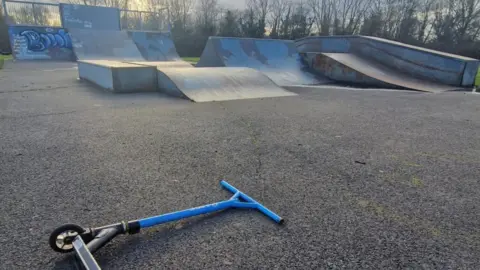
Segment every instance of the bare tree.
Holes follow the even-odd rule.
[[[197,27],[199,27],[201,31],[207,34],[213,35],[215,31],[215,28],[217,24],[220,9],[218,8],[218,4],[217,0],[199,0],[198,5],[196,11],[196,19]]]
[[[237,37],[241,35],[240,31],[239,18],[241,14],[240,14],[238,10],[227,10],[223,12],[223,17],[219,25],[219,29],[218,34],[219,36],[230,37]]]
[[[471,30],[478,35],[478,28],[472,29],[474,22],[479,20],[480,10],[480,0],[456,0],[455,11],[454,10],[455,15],[456,31],[455,31],[457,38],[459,42],[466,40],[470,38],[470,40],[472,36],[468,37],[468,33],[472,34]]]
[[[264,23],[266,22],[267,15],[269,11],[270,6],[269,4],[269,0],[246,0],[246,5],[248,10],[249,9],[254,10],[257,14],[258,20]]]
[[[308,3],[314,15],[316,27],[320,35],[328,35],[331,33],[331,29],[333,17],[333,13],[335,5],[335,0],[308,0]]]
[[[3,8],[0,4],[0,51],[4,51],[9,52],[11,51],[9,42],[8,29],[6,22],[6,18],[4,16]]]
[[[363,0],[340,0],[332,3],[334,7],[334,21],[337,29],[336,29],[335,34],[355,34],[359,32],[362,20],[366,12],[368,5],[369,1]]]
[[[396,2],[399,0],[382,0],[379,5],[382,11],[383,17],[383,23],[382,36],[386,38],[393,39],[395,38],[400,16],[400,4]]]
[[[417,29],[418,21],[418,13],[419,5],[418,0],[404,0],[400,2],[397,26],[396,27],[396,31],[395,39],[400,41],[407,42],[411,42],[409,43],[415,42],[415,37]]]
[[[288,37],[290,34],[292,28],[293,22],[292,24],[293,19],[293,15],[292,15],[294,11],[294,6],[292,2],[287,2],[286,10],[284,15],[281,20],[281,30],[279,34],[281,38],[288,38]]]
[[[180,27],[184,31],[186,30],[190,13],[194,7],[195,1],[193,0],[165,0],[165,6],[167,7],[169,16],[169,21],[176,27]]]
[[[420,2],[418,16],[419,21],[418,32],[418,36],[417,38],[419,42],[425,44],[430,37],[430,36],[432,28],[431,26],[432,22],[431,16],[432,18],[433,5],[436,0],[419,0]]]
[[[94,6],[101,5],[105,5],[104,1],[102,0],[68,0],[68,3],[75,4],[87,5]]]
[[[313,25],[315,20],[312,13],[310,8],[302,1],[295,3],[295,7],[291,22],[292,24],[292,29],[290,35],[287,37],[290,39],[296,39],[304,37],[309,36]]]
[[[155,12],[162,12],[167,7],[166,0],[138,0],[133,3],[137,3],[142,5],[146,11]]]
[[[129,0],[103,0],[105,6],[109,7],[113,7],[121,9],[128,9],[129,4]],[[96,0],[92,0],[94,1]]]
[[[291,6],[291,1],[287,0],[272,0],[270,6],[270,21],[269,21],[271,28],[271,32],[270,37],[277,37],[281,24],[282,19],[285,15],[287,9],[290,4]]]
[[[85,5],[96,6],[102,6],[120,8],[124,9],[128,8],[129,2],[129,0],[68,0],[68,3],[75,4]]]
[[[455,4],[453,1],[441,0],[436,3],[435,7],[434,16],[434,20],[432,24],[432,29],[435,35],[435,41],[440,48],[443,48],[454,41],[454,30],[456,17],[455,14]]]
[[[245,36],[250,37],[260,38],[264,37],[266,25],[266,21],[267,15],[269,11],[269,0],[245,0],[246,8],[243,13],[239,20],[240,22],[240,27],[242,31]]]
[[[372,35],[447,51],[455,53],[466,51],[472,55],[478,57],[476,48],[480,47],[480,0],[245,0],[246,9],[238,11],[220,11],[217,7],[217,0],[66,0],[78,4],[99,5],[123,8],[136,6],[144,10],[158,12],[163,6],[168,8],[168,20],[173,24],[172,33],[176,42],[184,44],[178,46],[185,52],[200,51],[201,44],[190,44],[192,35],[201,43],[210,35],[220,33],[224,36],[230,35],[263,38],[267,22],[271,29],[270,38],[299,38],[315,32],[321,35],[349,35],[353,34]],[[28,22],[38,18],[40,14],[24,14],[18,14],[18,20]]]

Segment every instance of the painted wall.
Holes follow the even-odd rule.
[[[10,42],[14,58],[21,60],[74,60],[74,55],[72,49],[72,43],[69,34],[62,28],[17,25],[15,26],[9,26],[9,34]]]

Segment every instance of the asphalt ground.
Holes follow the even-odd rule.
[[[76,80],[77,72],[73,63],[27,62],[21,63],[9,61],[0,73],[0,269],[71,269],[71,257],[51,251],[47,243],[49,232],[65,222],[90,227],[155,215],[227,199],[231,195],[219,187],[218,180],[224,179],[284,217],[287,222],[281,227],[257,212],[250,210],[230,210],[148,229],[139,234],[119,237],[95,254],[103,269],[434,269],[480,269],[480,95],[458,92],[432,94],[403,91],[348,90],[333,88],[291,88],[298,96],[290,97],[203,103],[196,103],[170,98],[157,93],[114,95]]]

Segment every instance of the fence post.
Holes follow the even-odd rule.
[[[4,18],[5,16],[5,21],[8,17],[7,8],[7,2],[4,0],[2,0],[3,16]]]
[[[157,26],[159,31],[164,31],[163,20],[161,18],[161,9],[156,15]]]
[[[36,15],[35,9],[35,5],[36,4],[32,3],[32,10],[34,22],[35,25],[38,25]]]
[[[142,15],[142,11],[140,11],[139,14],[140,14],[139,19],[140,17],[140,30],[143,30],[143,24]]]
[[[2,2],[3,14],[6,22],[8,23],[8,15],[6,7],[6,0],[2,0]]]

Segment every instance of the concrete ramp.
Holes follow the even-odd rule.
[[[230,100],[260,98],[288,96],[292,96],[297,95],[279,87],[272,81],[262,73],[252,69],[246,68],[195,68],[164,68],[158,69],[158,86],[159,90],[173,96],[182,97],[197,102],[219,101]]]
[[[106,60],[123,60],[142,61],[144,60],[140,52],[135,44],[128,35],[126,31],[97,30],[79,29],[71,28],[73,29],[68,29],[72,42],[73,50],[78,60],[95,60],[99,59]]]
[[[243,99],[289,96],[295,96],[296,94],[279,87],[261,72],[247,68],[214,68],[172,67],[159,66],[155,64],[169,62],[125,62],[109,60],[78,60],[79,77],[100,87],[116,93],[159,91],[174,96],[188,99],[197,102],[217,101]]]
[[[313,59],[313,69],[333,80],[346,83],[350,83],[358,85],[392,88],[404,88],[421,91],[432,92],[438,92],[462,89],[458,86],[451,86],[428,81],[419,79],[399,72],[377,62],[371,61],[353,54],[347,53],[318,53]]]
[[[124,93],[156,91],[156,69],[152,67],[107,60],[78,60],[78,68],[79,78],[90,82],[104,89],[117,93]]]
[[[129,37],[133,40],[144,59],[150,61],[174,61],[181,60],[176,50],[175,46],[168,33],[158,32],[132,31],[128,31]]]
[[[401,76],[404,74],[409,78],[413,77],[421,80],[428,84],[428,82],[434,82],[443,85],[449,85],[469,88],[473,87],[475,76],[480,65],[480,61],[476,59],[446,53],[410,45],[380,38],[364,36],[318,36],[305,38],[294,41],[298,50],[304,61],[310,66],[317,55],[323,53],[343,53],[352,54],[362,58],[359,60],[351,58],[342,62],[345,64],[351,63],[351,65],[364,59],[369,59],[369,64],[373,62],[378,63],[382,68],[386,67],[390,68],[389,73],[393,70]]]
[[[300,58],[293,41],[268,39],[229,38],[219,37],[210,37],[196,67],[247,67],[255,69],[263,73],[279,85],[287,86],[294,85],[309,85],[325,83],[328,81],[324,78],[317,77],[307,71],[301,62]]]

